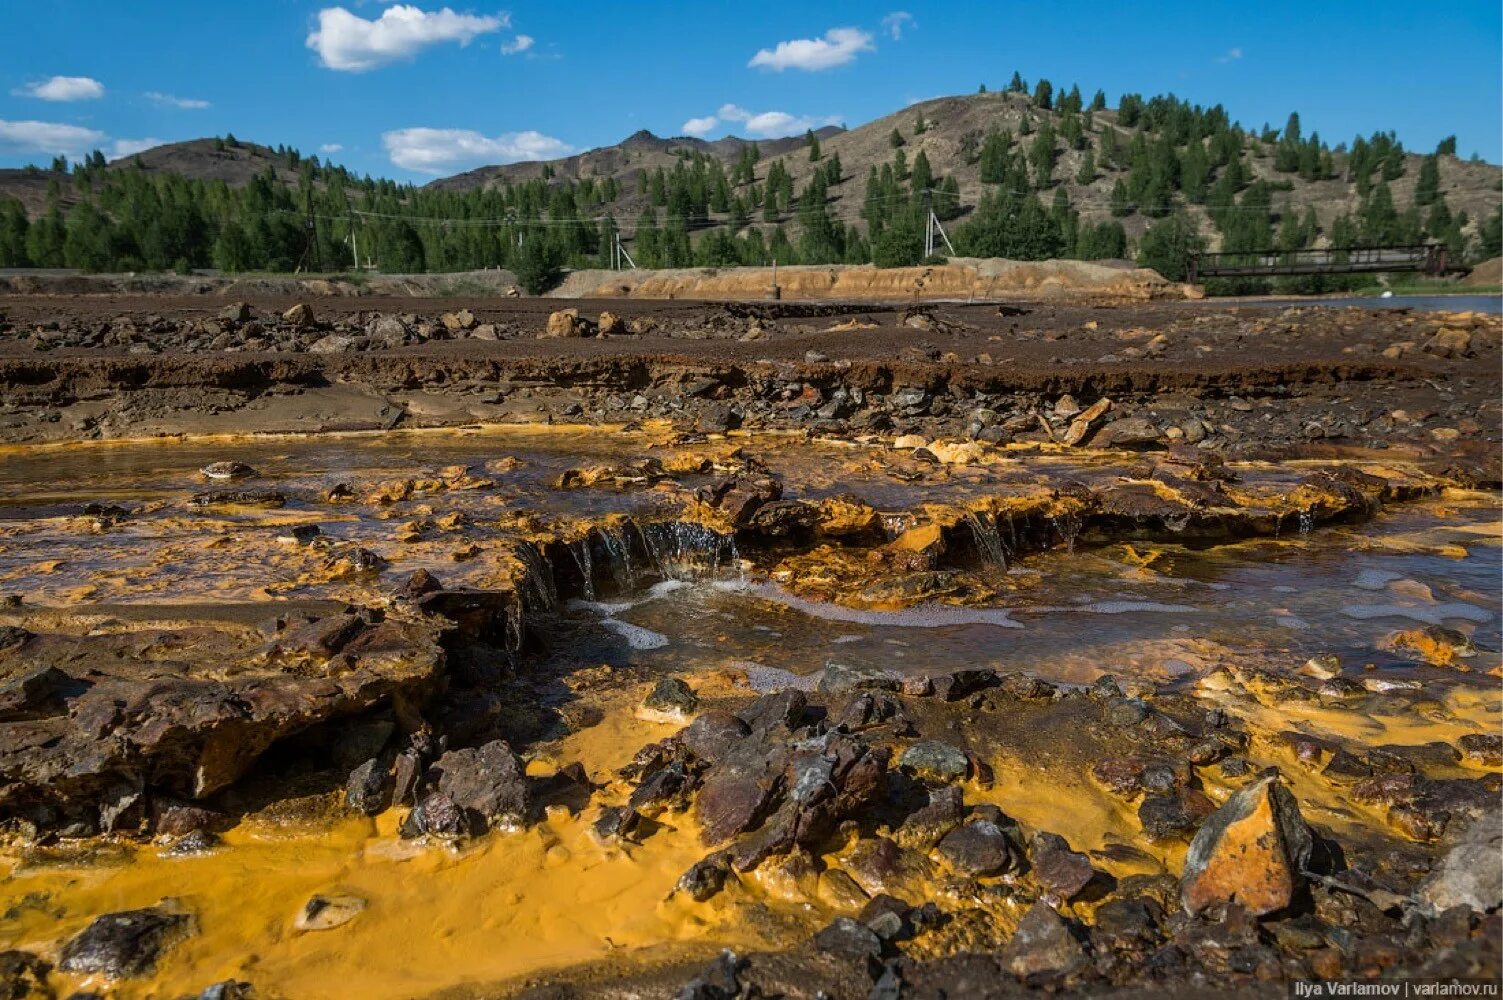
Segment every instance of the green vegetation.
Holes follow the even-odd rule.
[[[805,134],[801,189],[783,158],[766,159],[752,142],[727,161],[692,148],[680,148],[671,168],[654,167],[617,177],[557,178],[548,166],[532,179],[461,191],[363,178],[287,148],[259,151],[267,165],[242,188],[143,168],[139,162],[108,165],[99,152],[74,165],[60,159],[30,174],[48,178],[47,208],[30,220],[19,202],[0,198],[0,265],[153,271],[216,268],[231,272],[314,271],[369,263],[388,273],[510,267],[528,290],[547,288],[569,267],[608,266],[618,231],[643,267],[873,261],[884,267],[918,263],[929,208],[945,223],[960,254],[1024,259],[1132,257],[1174,279],[1183,275],[1185,254],[1212,244],[1231,252],[1297,251],[1318,245],[1353,246],[1442,241],[1457,260],[1481,259],[1503,253],[1503,218],[1496,212],[1476,226],[1445,202],[1440,157],[1455,155],[1454,136],[1420,161],[1411,204],[1396,206],[1391,183],[1406,172],[1405,151],[1393,134],[1379,132],[1333,149],[1291,115],[1282,129],[1244,130],[1219,106],[1207,108],[1169,96],[1122,95],[1114,117],[1099,89],[1087,104],[1078,85],[1064,90],[1041,78],[1032,87],[1016,72],[998,106],[1024,107],[1013,132],[1000,126],[961,137],[962,157],[978,169],[981,195],[962,205],[959,179],[936,172],[924,142],[936,123],[917,113],[910,138],[894,127],[888,137],[891,160],[870,167],[864,180],[846,175],[838,153],[824,149],[812,129]],[[1356,210],[1324,221],[1285,196],[1296,180],[1345,182],[1355,194]],[[1343,287],[1336,278],[1213,282],[1212,292],[1311,291]],[[1070,186],[1109,192],[1084,215],[1072,201]],[[1206,240],[1195,221],[1207,215],[1219,238]],[[232,135],[213,141],[217,151],[244,148]],[[624,208],[635,217],[623,230],[613,213]]]

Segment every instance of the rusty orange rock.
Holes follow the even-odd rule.
[[[1298,804],[1276,775],[1269,775],[1235,794],[1203,824],[1192,841],[1186,858],[1181,887],[1182,903],[1191,914],[1236,903],[1257,917],[1287,907],[1304,881],[1303,871],[1313,850],[1313,835],[1300,813]]]

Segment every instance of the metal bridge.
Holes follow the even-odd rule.
[[[1187,264],[1187,280],[1193,284],[1205,278],[1220,277],[1400,272],[1412,271],[1441,276],[1448,271],[1447,250],[1441,243],[1403,246],[1333,248],[1285,252],[1275,251],[1251,251],[1190,254]]]

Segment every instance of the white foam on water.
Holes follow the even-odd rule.
[[[644,651],[662,648],[668,645],[670,641],[666,635],[613,618],[606,618],[601,621],[601,625],[625,639],[631,648],[638,651]]]
[[[1443,625],[1446,619],[1459,619],[1481,624],[1491,621],[1494,616],[1491,612],[1470,604],[1459,602],[1446,602],[1433,605],[1417,606],[1394,604],[1378,604],[1348,605],[1341,608],[1342,613],[1351,618],[1362,620],[1389,617],[1400,617],[1434,625]]]
[[[1044,606],[1026,609],[1029,614],[1044,614],[1054,612],[1069,612],[1102,614],[1161,613],[1183,614],[1198,613],[1201,609],[1190,606],[1147,601],[1117,600],[1106,600],[1075,606]]]
[[[1274,621],[1279,625],[1286,628],[1301,630],[1305,630],[1310,627],[1308,623],[1297,617],[1290,615],[1274,615]]]
[[[628,600],[612,602],[590,601],[579,599],[574,599],[568,602],[567,609],[593,612],[606,617],[610,617],[661,598],[679,590],[691,587],[691,583],[679,580],[664,580],[650,587],[637,596]]]
[[[817,687],[820,673],[801,675],[783,668],[769,666],[751,661],[733,660],[727,666],[744,671],[752,689],[761,693],[770,693],[791,688],[807,691],[814,691]]]

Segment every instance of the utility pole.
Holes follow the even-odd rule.
[[[936,234],[943,242],[951,256],[956,256],[956,251],[944,230],[933,208],[932,201],[933,189],[925,189],[926,226],[925,239],[925,259],[933,255],[936,247]]]
[[[360,259],[358,244],[358,216],[352,214],[351,219],[351,232],[350,236],[354,259],[354,269],[357,273],[361,270]]]
[[[621,240],[619,229],[614,232],[614,243],[613,254],[616,270],[622,270],[621,265],[623,261],[633,269],[637,269],[637,266],[626,250]]]

